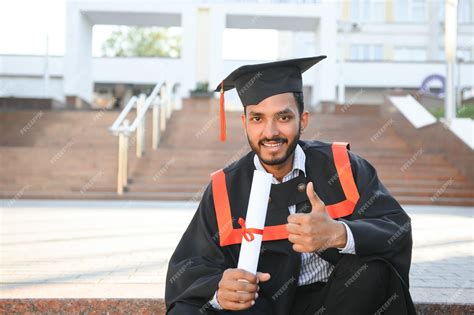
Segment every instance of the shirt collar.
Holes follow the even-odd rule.
[[[301,170],[304,174],[306,173],[305,168],[305,158],[306,160],[305,154],[303,150],[299,144],[297,144],[296,148],[295,148],[293,160],[293,165],[292,169],[286,176],[296,170]],[[266,172],[265,168],[264,168],[259,159],[257,154],[255,154],[254,157],[254,163],[256,170],[264,171]]]

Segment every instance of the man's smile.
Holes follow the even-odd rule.
[[[273,153],[275,153],[281,150],[283,146],[286,142],[285,140],[273,140],[271,141],[261,141],[261,146],[263,146],[266,151]]]

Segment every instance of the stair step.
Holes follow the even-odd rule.
[[[151,135],[151,115],[147,112],[145,133],[146,143],[146,153],[140,160],[135,157],[135,136],[131,134],[129,152],[129,176],[131,180],[124,196],[116,196],[117,138],[107,130],[118,115],[118,111],[53,111],[43,110],[41,115],[24,134],[19,133],[39,112],[34,110],[0,113],[0,197],[12,198],[24,189],[22,198],[124,199],[198,200],[210,181],[210,173],[227,165],[248,153],[250,149],[240,121],[240,112],[228,112],[228,140],[225,144],[218,141],[218,109],[189,103],[183,110],[174,112],[167,124],[168,128],[162,136],[158,151],[149,150]],[[351,143],[352,152],[361,156],[374,165],[383,183],[401,203],[421,204],[472,205],[474,200],[474,187],[443,155],[427,152],[416,152],[389,126],[376,140],[372,137],[388,122],[385,118],[374,115],[358,115],[355,111],[342,114],[311,113],[311,123],[302,139],[319,139],[323,141],[346,141]],[[131,113],[128,118],[133,120],[136,113]]]

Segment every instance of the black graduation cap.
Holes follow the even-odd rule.
[[[226,137],[225,117],[224,106],[224,92],[236,88],[240,99],[244,107],[248,105],[254,105],[259,103],[266,98],[275,95],[288,92],[302,92],[302,74],[307,70],[320,61],[326,58],[323,54],[322,56],[310,57],[277,61],[265,63],[241,66],[228,75],[216,88],[214,92],[220,92],[220,109],[221,131],[220,137],[221,141],[225,141]]]

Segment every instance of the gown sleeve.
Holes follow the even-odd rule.
[[[377,256],[385,259],[392,263],[408,286],[408,275],[411,262],[412,240],[411,219],[378,178],[375,168],[367,161],[349,151],[352,169],[360,196],[350,220],[340,219],[350,227],[354,239],[356,254],[362,257],[367,256]]]
[[[204,193],[198,208],[194,216],[182,237],[170,260],[166,279],[165,300],[168,312],[177,306],[181,307],[182,305],[193,306],[199,309],[205,306],[213,296],[217,288],[223,272],[226,269],[231,267],[224,249],[219,246],[219,236],[212,195],[212,187],[210,183]]]

